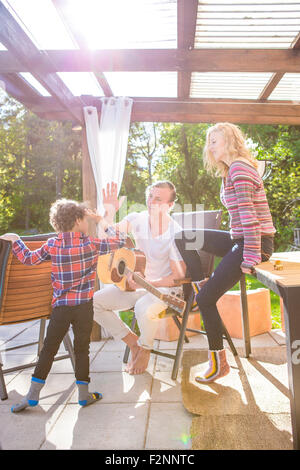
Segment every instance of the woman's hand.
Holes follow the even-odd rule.
[[[102,189],[103,204],[105,209],[105,213],[104,217],[109,223],[113,223],[113,221],[115,214],[120,208],[125,200],[125,196],[122,196],[119,200],[118,197],[117,184],[113,182],[109,183],[107,183],[107,185],[106,189]]]
[[[245,274],[252,274],[252,269],[244,267],[241,265],[241,271]]]

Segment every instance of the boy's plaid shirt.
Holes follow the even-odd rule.
[[[22,240],[18,240],[13,243],[13,252],[22,263],[29,265],[39,264],[44,261],[51,259],[52,265],[51,277],[53,289],[52,307],[63,306],[67,305],[70,306],[81,304],[87,302],[93,297],[98,255],[106,254],[124,246],[126,239],[126,235],[119,233],[117,237],[115,229],[109,228],[106,232],[110,238],[104,239],[91,238],[80,232],[67,232],[59,233],[57,237],[48,239],[40,248],[34,251],[30,251],[26,246]]]

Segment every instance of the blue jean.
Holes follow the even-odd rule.
[[[223,349],[223,329],[221,319],[216,304],[219,298],[229,290],[241,279],[242,273],[240,266],[243,260],[243,252],[244,238],[234,240],[230,238],[230,233],[225,231],[205,229],[201,230],[186,230],[176,235],[175,242],[187,266],[188,271],[193,281],[199,281],[205,277],[196,247],[192,249],[187,248],[191,241],[194,234],[201,241],[201,245],[197,248],[222,258],[218,266],[196,296],[196,300],[200,310],[207,335],[210,350],[219,350]],[[261,249],[262,261],[267,261],[273,252],[273,236],[263,236],[261,240]]]

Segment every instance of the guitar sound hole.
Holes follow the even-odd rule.
[[[125,271],[125,266],[126,266],[124,261],[120,261],[118,267],[118,271],[119,275],[123,276]]]

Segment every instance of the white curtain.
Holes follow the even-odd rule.
[[[102,216],[104,212],[102,201],[102,188],[106,188],[106,184],[113,181],[118,184],[118,192],[120,189],[124,172],[127,148],[132,104],[133,100],[127,97],[106,97],[101,99],[101,118],[99,124],[97,110],[95,107],[84,107],[84,115],[86,126],[87,140],[90,157],[97,189],[97,210]]]
[[[118,184],[118,192],[121,187],[125,166],[132,104],[133,100],[126,97],[106,97],[101,99],[101,118],[99,124],[97,109],[94,107],[84,107],[84,115],[86,127],[87,141],[90,158],[97,190],[97,210],[102,216],[104,213],[104,209],[102,201],[102,188],[106,187],[107,183],[114,182]],[[101,338],[107,338],[111,337],[110,333],[101,327]],[[99,227],[97,236],[103,236]],[[104,283],[100,282],[100,288],[104,287]]]

